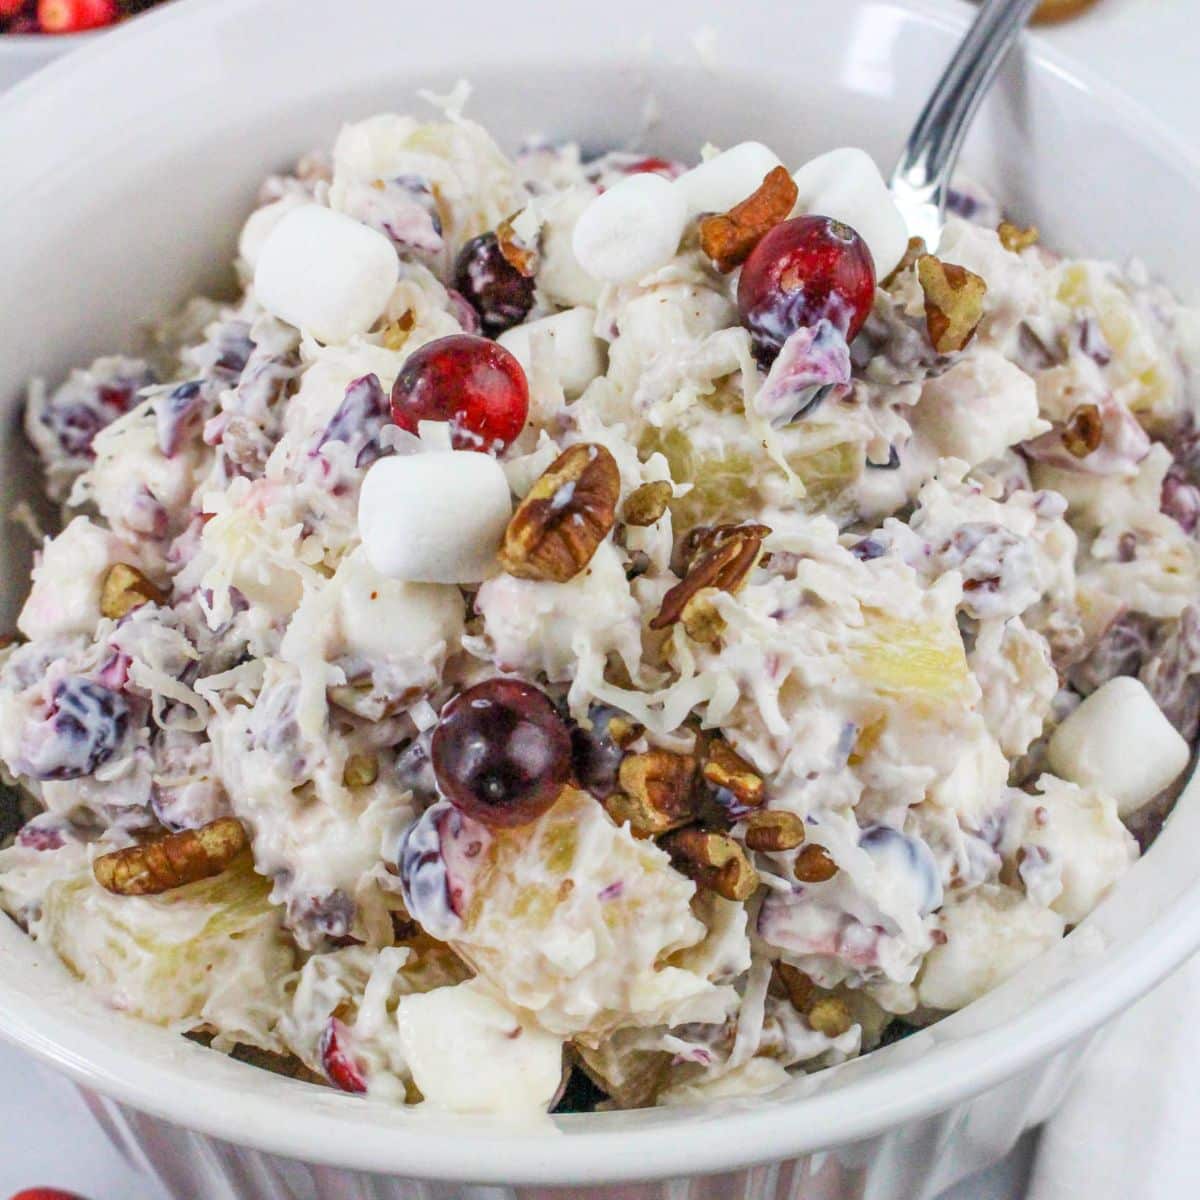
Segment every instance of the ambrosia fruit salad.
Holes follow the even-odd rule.
[[[511,160],[461,110],[461,92],[436,122],[386,115],[345,127],[332,150],[268,180],[239,240],[237,301],[197,300],[162,326],[145,358],[107,357],[29,395],[25,423],[64,525],[42,545],[16,637],[0,658],[0,758],[21,795],[22,825],[0,857],[0,904],[115,1008],[273,1068],[385,1101],[509,1115],[599,1103],[627,1107],[769,1090],[862,1053],[973,1001],[1082,922],[1153,836],[1184,778],[1200,720],[1198,320],[1137,269],[1059,257],[967,186],[935,256],[914,243],[865,153],[839,148],[791,170],[758,142],[704,151],[700,165],[531,141]]]

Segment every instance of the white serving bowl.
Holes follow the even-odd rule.
[[[14,84],[55,59],[90,42],[97,35],[90,33],[53,35],[45,34],[11,35],[0,34],[0,91]]]
[[[0,445],[0,504],[33,489],[32,455],[17,434],[16,410],[28,375],[54,376],[102,351],[131,344],[137,332],[193,293],[227,283],[236,232],[264,173],[329,140],[344,119],[417,106],[416,87],[445,91],[462,75],[478,86],[471,108],[511,147],[527,131],[575,137],[592,149],[625,142],[651,123],[645,145],[693,158],[703,142],[762,138],[791,162],[835,145],[859,143],[889,162],[971,10],[951,0],[814,0],[785,6],[771,0],[610,0],[522,6],[452,0],[419,9],[383,0],[190,0],[135,22],[20,85],[0,102],[0,399],[9,413]],[[555,1184],[583,1197],[585,1185],[725,1173],[716,1181],[612,1187],[610,1197],[803,1197],[919,1200],[999,1155],[1058,1101],[1075,1055],[1094,1031],[1200,946],[1200,884],[1193,863],[1200,832],[1200,785],[1192,785],[1159,841],[1087,922],[1030,969],[972,1007],[905,1041],[761,1099],[562,1119],[555,1134],[386,1107],[255,1070],[109,1010],[9,923],[0,921],[0,1033],[68,1073],[94,1095],[98,1115],[184,1199],[265,1197],[541,1197]],[[1135,252],[1177,289],[1193,293],[1200,224],[1165,218],[1200,205],[1200,168],[1135,106],[1031,41],[986,106],[967,153],[975,174],[1063,249],[1119,259]],[[9,621],[24,590],[29,547],[8,535],[1,601]],[[411,1182],[473,1180],[479,1189]]]

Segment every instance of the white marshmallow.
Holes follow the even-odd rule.
[[[596,314],[594,309],[581,306],[511,328],[498,337],[499,343],[513,354],[528,376],[532,366],[533,343],[536,338],[545,337],[549,340],[558,381],[568,399],[577,398],[593,380],[606,370],[605,344],[594,334]]]
[[[495,555],[512,511],[508,481],[497,460],[487,455],[464,450],[385,457],[372,466],[363,481],[358,510],[359,529],[370,564],[383,576],[415,582],[440,583],[472,583],[485,579],[495,568]]]
[[[825,153],[803,165],[792,175],[798,189],[797,212],[815,213],[836,219],[856,230],[866,243],[872,255],[878,280],[886,278],[900,261],[907,246],[909,235],[905,221],[873,160],[862,149],[847,147]]]
[[[1048,761],[1055,774],[1082,785],[1095,785],[1116,801],[1118,813],[1124,817],[1138,810],[1171,784],[1187,766],[1190,754],[1187,742],[1168,721],[1144,685],[1134,677],[1114,677],[1095,691],[1055,730],[1048,745]]]
[[[361,548],[342,562],[335,578],[338,589],[338,620],[343,644],[351,652],[372,660],[422,657],[440,642],[455,647],[463,633],[465,610],[463,595],[457,587],[443,584],[415,583],[383,577],[369,562]]]
[[[629,176],[595,198],[581,214],[575,226],[572,241],[575,257],[588,274],[604,282],[617,283],[633,282],[666,264],[676,254],[688,217],[684,193],[671,182],[655,174],[642,173]]]
[[[316,204],[308,204],[285,214],[267,237],[258,254],[254,283],[256,298],[268,312],[324,343],[339,343],[368,330],[383,312],[399,280],[399,260],[393,247],[385,236],[353,219]]]
[[[301,193],[287,193],[278,200],[257,208],[247,219],[239,236],[238,249],[239,257],[252,271],[256,268],[261,251],[271,233],[288,213],[311,202]]]
[[[402,997],[397,1008],[397,1022],[401,1049],[414,1081],[428,1104],[448,1111],[526,1116],[548,1110],[561,1084],[563,1072],[563,1043],[502,1004],[477,978],[457,985]]]
[[[743,142],[724,151],[680,176],[673,185],[684,195],[689,213],[693,216],[703,213],[724,213],[745,199],[761,185],[765,176],[782,162],[770,149],[758,142]]]

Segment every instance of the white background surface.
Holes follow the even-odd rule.
[[[72,1086],[0,1043],[0,1178],[0,1200],[17,1190],[43,1184],[72,1189],[91,1200],[166,1200],[157,1187],[138,1176],[109,1146]],[[1161,121],[1189,139],[1200,137],[1200,84],[1196,80],[1193,64],[1200,20],[1200,0],[1101,0],[1093,13],[1046,33],[1050,40],[1126,89],[1158,113]],[[966,1182],[944,1200],[1020,1200],[1033,1148],[1033,1138],[1027,1138],[1010,1160],[982,1178]],[[1128,1200],[1139,1200],[1131,1179]]]

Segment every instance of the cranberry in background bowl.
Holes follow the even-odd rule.
[[[92,41],[110,28],[161,4],[167,0],[0,0],[0,92],[55,59]]]

